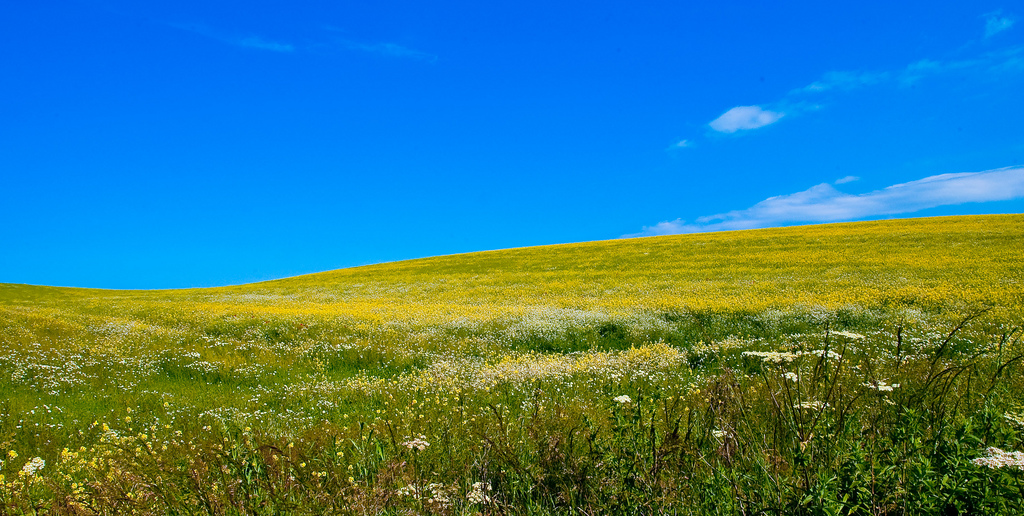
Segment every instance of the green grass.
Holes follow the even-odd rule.
[[[989,468],[975,462],[992,447],[1012,452],[1024,448],[1024,352],[1020,326],[1024,312],[1024,215],[900,220],[609,241],[464,254],[354,268],[255,284],[209,289],[128,292],[0,284],[0,509],[8,513],[91,514],[474,514],[478,513],[873,514],[1003,514],[1023,512],[1024,471],[1017,467]],[[46,463],[40,470],[27,465],[36,456]]]

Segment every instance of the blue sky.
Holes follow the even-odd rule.
[[[819,2],[640,2],[363,2],[152,2],[58,1],[9,4],[0,26],[0,282],[115,288],[161,288],[225,285],[384,261],[480,250],[658,234],[926,215],[1024,212],[1024,2],[851,2],[843,6]]]

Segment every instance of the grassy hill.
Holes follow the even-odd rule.
[[[0,284],[0,453],[0,507],[7,511],[183,513],[580,512],[882,512],[1003,511],[1020,507],[1021,476],[1014,467],[991,469],[971,463],[992,446],[1021,449],[1021,323],[1024,317],[1024,215],[1000,215],[866,222],[594,242],[462,254],[359,267],[253,284],[209,289],[124,291]]]

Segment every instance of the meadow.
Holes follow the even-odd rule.
[[[1024,514],[1024,215],[996,215],[913,219],[616,240],[452,255],[345,269],[261,283],[208,289],[121,291],[0,284],[0,513],[26,514]]]

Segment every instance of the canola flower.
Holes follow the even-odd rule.
[[[450,350],[456,362],[468,353],[489,358],[536,338],[547,342],[577,331],[609,325],[620,338],[642,340],[646,334],[672,330],[672,318],[688,314],[741,312],[755,315],[768,326],[785,317],[871,310],[877,306],[907,303],[910,318],[921,309],[941,310],[952,302],[996,304],[1009,313],[1022,313],[1024,282],[1013,254],[1015,235],[1023,234],[1019,215],[875,222],[601,242],[450,256],[348,269],[244,286],[164,292],[45,291],[38,287],[14,286],[12,292],[62,292],[60,303],[30,303],[0,295],[0,315],[11,338],[0,339],[0,365],[10,370],[11,383],[55,396],[99,385],[114,392],[129,392],[163,375],[207,381],[218,379],[258,382],[296,366],[324,370],[341,361],[371,355],[396,365],[420,361],[439,369],[447,358],[434,356],[439,349]],[[551,364],[521,366],[511,361],[494,365],[477,379],[479,387],[551,377]],[[56,328],[71,347],[22,334],[37,327]],[[750,353],[777,365],[808,352]],[[863,334],[842,330],[830,332],[833,337],[854,343],[864,341]],[[216,335],[206,335],[206,328],[218,328]],[[836,350],[821,351],[836,360]]]
[[[165,479],[210,471],[198,488],[211,497],[236,495],[241,484],[230,483],[256,470],[281,481],[280,493],[312,492],[330,485],[364,501],[374,499],[375,481],[395,475],[384,492],[417,501],[404,509],[452,512],[454,506],[508,501],[508,482],[471,482],[496,473],[474,463],[512,453],[521,461],[540,456],[558,465],[565,445],[593,432],[596,440],[610,439],[608,398],[654,428],[674,415],[697,435],[717,437],[707,461],[732,460],[731,442],[755,446],[743,426],[729,420],[737,405],[780,399],[777,378],[790,383],[784,407],[823,425],[856,400],[827,397],[917,387],[912,374],[948,336],[951,323],[978,306],[992,307],[987,320],[1007,324],[984,337],[954,338],[950,350],[971,349],[981,361],[994,361],[1001,350],[997,344],[1024,315],[1024,268],[1017,249],[1024,234],[1022,215],[877,222],[651,238],[489,252],[375,265],[242,286],[170,291],[107,291],[0,285],[0,379],[11,402],[13,446],[32,459],[19,470],[18,452],[8,449],[5,474],[17,473],[0,496],[36,496],[44,484],[83,506],[101,506],[105,496],[153,504],[160,498],[139,481],[139,467]],[[451,474],[410,473],[408,462],[443,469],[436,456],[454,457]],[[565,427],[581,433],[539,440],[523,429],[532,423],[537,436]],[[182,513],[201,512],[199,497],[184,494]],[[815,390],[815,377],[839,379],[836,391]],[[199,467],[203,455],[235,461]],[[81,400],[109,399],[109,413]],[[873,369],[869,365],[902,363],[901,371]],[[903,332],[898,352],[893,329],[898,320]],[[1006,414],[1006,424],[1024,426],[1019,415]],[[643,393],[638,403],[621,392]],[[785,448],[765,453],[774,462]],[[579,478],[599,478],[594,468]],[[1016,452],[1003,452],[1010,465]]]

